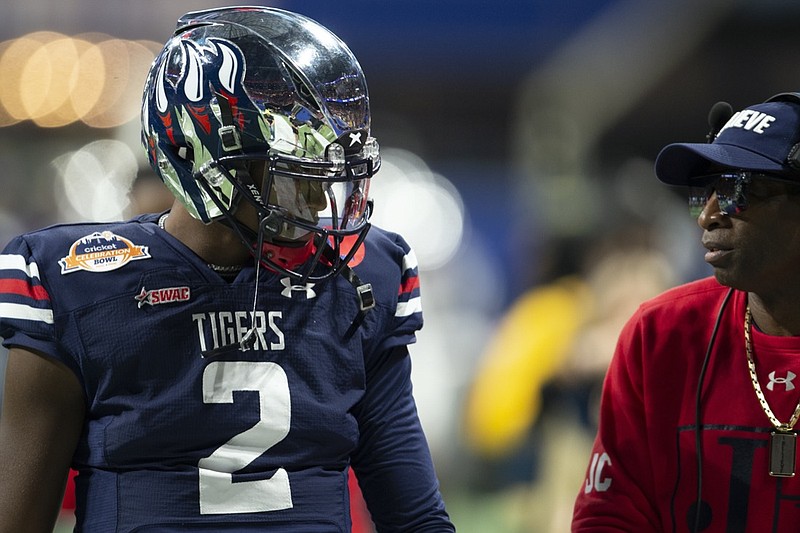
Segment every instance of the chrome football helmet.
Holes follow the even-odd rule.
[[[370,135],[370,112],[366,81],[359,63],[345,43],[327,29],[305,16],[269,7],[233,7],[187,13],[179,21],[176,31],[153,63],[146,81],[142,110],[142,137],[152,167],[192,216],[206,223],[221,221],[238,233],[254,257],[270,268],[301,280],[321,280],[341,272],[361,245],[368,230],[371,205],[368,196],[370,179],[380,166],[379,144]],[[247,226],[235,215],[245,201],[254,207],[258,217],[258,229]],[[307,248],[302,267],[285,259],[275,250]]]

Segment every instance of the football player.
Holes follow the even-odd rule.
[[[177,199],[169,212],[139,216],[127,222],[60,225],[18,236],[0,254],[0,335],[10,350],[0,435],[0,531],[52,531],[70,466],[75,470],[77,531],[350,532],[348,477],[353,468],[378,531],[453,532],[412,396],[408,347],[422,323],[417,265],[413,252],[401,236],[370,226],[369,183],[380,166],[379,146],[370,133],[369,99],[363,71],[347,46],[326,28],[299,14],[266,7],[229,7],[186,14],[156,59],[146,80],[142,110],[142,137],[151,165]]]

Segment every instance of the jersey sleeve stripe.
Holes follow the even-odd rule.
[[[409,250],[403,258],[402,267],[404,271],[415,270],[418,268],[418,261],[416,256],[413,250]]]
[[[32,285],[23,280],[5,279],[0,279],[0,294],[8,294],[26,297],[36,300],[44,300],[49,301],[50,299],[49,295],[44,287],[40,285]]]
[[[27,263],[25,256],[14,254],[0,254],[0,270],[16,270],[24,272],[29,278],[35,278],[39,279],[39,271],[38,266],[35,262]]]
[[[52,309],[41,309],[32,307],[27,305],[11,303],[0,303],[0,316],[5,318],[27,320],[41,322],[48,324],[54,324]]]
[[[411,276],[405,279],[404,279],[400,287],[399,294],[407,294],[412,292],[420,287],[419,278],[418,276]]]
[[[415,254],[413,250],[409,249],[402,259],[402,273],[400,285],[398,291],[398,299],[395,316],[399,318],[405,318],[422,312],[422,307],[420,293],[420,282],[418,272],[418,262]]]
[[[395,314],[396,317],[407,317],[422,311],[421,298],[417,297],[404,302],[402,301],[398,302]]]

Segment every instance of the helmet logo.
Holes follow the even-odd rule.
[[[344,132],[336,139],[335,143],[341,145],[345,152],[346,156],[366,156],[367,154],[362,153],[366,144],[370,142],[370,138],[368,132],[362,129],[356,130],[348,130]]]
[[[362,132],[360,131],[358,132],[353,132],[349,133],[350,141],[349,147],[352,147],[354,145],[359,145],[359,147],[362,143],[362,138],[361,140]]]
[[[185,46],[187,52],[188,58],[187,72],[184,87],[184,93],[189,101],[194,102],[199,102],[204,97],[204,80],[202,62],[197,49],[193,46]]]
[[[228,92],[233,93],[235,89],[235,85],[239,76],[240,67],[238,58],[232,48],[223,42],[218,41],[214,41],[222,56],[222,64],[219,70],[219,79],[221,84]]]
[[[249,110],[253,107],[243,86],[245,59],[237,45],[225,39],[213,38],[196,41],[188,34],[176,38],[164,49],[148,79],[149,99],[143,105],[143,133],[149,149],[149,161],[162,178],[195,217],[206,222],[220,215],[219,208],[195,180],[193,173],[204,164],[220,155],[224,155],[242,149],[242,134],[247,124],[240,104]],[[221,183],[222,190],[215,192],[228,207],[232,199],[232,186]],[[258,128],[258,124],[251,124],[250,128]],[[191,161],[186,158],[191,153]]]
[[[181,43],[185,58],[179,79],[175,82],[167,74],[167,66],[169,62],[167,58],[162,59],[155,85],[155,97],[156,107],[161,115],[165,115],[169,110],[170,99],[168,95],[166,84],[170,84],[183,94],[186,102],[195,103],[206,101],[210,98],[210,85],[214,85],[214,80],[207,78],[206,71],[217,64],[217,79],[220,86],[229,93],[235,93],[237,87],[244,75],[244,63],[240,58],[240,54],[232,43],[219,39],[209,39],[210,45],[200,45],[192,41],[182,41]]]
[[[191,41],[185,41],[185,49],[188,56],[188,61],[184,91],[188,101],[197,102],[203,99],[207,90],[204,73],[203,59],[201,55],[201,49],[219,58],[220,63],[217,72],[217,76],[221,86],[231,94],[235,91],[236,85],[242,74],[243,66],[231,44],[219,39],[210,39],[212,46],[201,46]]]
[[[166,76],[166,70],[167,62],[163,60],[158,73],[158,83],[156,83],[155,92],[156,107],[160,114],[164,114],[168,111],[169,102],[163,82]]]

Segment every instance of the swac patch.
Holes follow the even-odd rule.
[[[145,305],[156,305],[177,302],[182,302],[190,300],[191,293],[189,287],[184,286],[182,287],[175,287],[147,290],[143,287],[138,295],[134,297],[138,302],[138,307],[141,308]]]
[[[123,237],[117,235],[109,231],[103,231],[88,235],[74,242],[71,246],[68,255],[59,260],[62,275],[81,270],[92,272],[109,272],[122,267],[131,261],[151,258],[147,246],[140,246]]]

